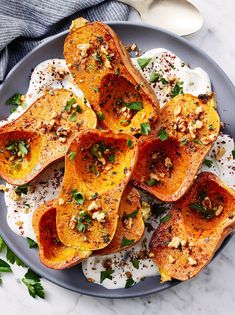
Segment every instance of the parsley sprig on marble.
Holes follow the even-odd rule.
[[[21,280],[25,285],[28,289],[29,294],[34,298],[39,297],[43,299],[44,299],[45,295],[44,289],[41,283],[41,277],[34,272],[30,269],[28,269],[28,270],[24,276]],[[0,251],[1,253],[4,249],[6,252],[6,259],[8,262],[2,259],[0,259],[0,286],[2,283],[1,273],[9,272],[13,272],[12,271],[10,264],[14,265],[15,264],[21,267],[27,267],[15,254],[6,244],[1,236],[0,237]],[[28,238],[28,244],[30,248],[36,247],[37,244],[32,240]]]

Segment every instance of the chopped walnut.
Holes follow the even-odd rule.
[[[154,253],[150,252],[149,254],[149,258],[153,258],[155,256]]]
[[[175,262],[175,258],[172,257],[172,255],[169,255],[168,258],[169,262],[172,264]]]
[[[170,242],[169,241],[168,247],[173,248],[178,248],[179,247],[181,243],[181,239],[178,237],[174,236]]]
[[[197,261],[191,257],[188,257],[188,261],[189,265],[193,266],[197,264]]]
[[[58,203],[59,205],[63,205],[64,203],[64,199],[63,198],[59,198]]]
[[[212,207],[212,203],[209,197],[208,196],[204,198],[202,202],[203,207],[207,209],[211,209]]]
[[[176,116],[180,114],[181,112],[181,106],[179,105],[175,108],[174,113],[175,117]]]
[[[9,188],[2,184],[0,186],[0,191],[4,191],[5,192],[9,191]]]
[[[222,212],[224,208],[222,205],[219,205],[215,213],[216,216],[219,216]]]
[[[206,137],[201,138],[201,142],[205,145],[209,144],[210,143],[215,140],[216,140],[217,136],[216,134],[211,134],[213,135],[210,135]]]
[[[132,278],[132,273],[128,271],[125,273],[127,278]]]
[[[171,159],[168,157],[166,157],[165,160],[165,165],[167,169],[173,168],[172,167],[173,165]]]
[[[215,152],[215,156],[216,160],[220,160],[224,155],[226,153],[226,149],[223,147],[219,147],[216,153]]]

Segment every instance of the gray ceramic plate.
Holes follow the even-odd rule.
[[[124,23],[111,23],[111,25],[126,45],[135,42],[144,51],[158,47],[163,47],[171,50],[193,67],[199,66],[206,70],[212,80],[213,88],[217,95],[218,106],[220,115],[223,122],[226,122],[227,132],[235,138],[234,109],[235,91],[233,85],[226,75],[207,55],[187,41],[173,34],[163,30],[142,24]],[[6,221],[6,208],[1,194],[0,203],[0,233],[11,248],[26,264],[43,277],[65,288],[84,294],[98,297],[123,298],[140,296],[160,291],[175,285],[177,281],[160,284],[159,277],[148,278],[136,285],[128,289],[107,290],[101,286],[94,284],[89,284],[83,274],[79,265],[71,269],[62,271],[56,271],[45,268],[39,261],[37,250],[30,250],[27,245],[25,240],[15,235],[9,228]],[[51,58],[63,58],[63,45],[67,32],[64,32],[50,39],[38,47],[29,54],[20,62],[15,67],[9,74],[1,88],[0,92],[1,118],[6,117],[9,113],[9,108],[5,105],[5,100],[17,92],[25,93],[27,90],[31,71],[36,65],[45,60]]]

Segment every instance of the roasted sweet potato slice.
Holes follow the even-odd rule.
[[[199,174],[190,190],[186,193],[184,197],[175,203],[169,213],[169,219],[166,223],[161,223],[154,233],[150,243],[150,250],[154,255],[153,260],[159,268],[164,277],[186,280],[195,276],[208,264],[225,238],[235,227],[235,191],[228,187],[217,177],[211,173],[205,172]]]
[[[19,118],[0,127],[0,176],[10,184],[21,185],[31,181],[44,169],[50,164],[64,156],[74,136],[81,130],[96,127],[97,120],[94,111],[86,106],[83,100],[79,98],[70,91],[63,89],[48,92],[33,103]]]
[[[149,192],[162,201],[171,202],[175,201],[182,197],[193,182],[194,178],[206,155],[216,140],[220,129],[220,120],[215,108],[215,99],[213,95],[201,99],[190,95],[179,95],[166,104],[161,110],[159,118],[159,122],[151,132],[150,136],[142,136],[139,140],[139,144],[140,150],[139,155],[138,168],[136,168],[132,178],[135,185]]]
[[[144,223],[141,212],[141,208],[140,195],[138,191],[130,185],[128,185],[123,193],[119,208],[119,217],[116,231],[114,236],[112,240],[107,247],[104,248],[95,252],[95,254],[100,255],[107,255],[116,252],[120,251],[134,245],[134,244],[140,240],[144,232]]]
[[[140,74],[133,65],[125,48],[118,37],[110,27],[100,22],[95,22],[91,23],[81,18],[73,22],[70,33],[65,40],[64,49],[64,55],[69,69],[73,74],[76,82],[85,94],[91,105],[97,114],[102,127],[118,131],[127,131],[135,134],[139,132],[141,123],[147,122],[151,123],[156,120],[159,109],[159,103],[155,94],[147,82]]]
[[[81,251],[78,249],[72,247],[68,247],[60,242],[57,232],[56,227],[56,200],[50,201],[43,204],[35,211],[33,218],[33,227],[37,238],[39,249],[39,256],[42,263],[46,266],[53,269],[63,269],[71,267],[79,263],[84,259],[90,256],[92,252],[90,251]]]
[[[118,211],[121,197],[131,175],[138,157],[138,150],[137,141],[133,136],[122,133],[117,133],[112,131],[90,130],[80,132],[78,136],[72,142],[66,155],[65,166],[65,173],[59,196],[59,203],[57,206],[57,229],[60,240],[67,246],[73,246],[85,250],[97,250],[105,247],[110,243],[116,230],[118,218]]]

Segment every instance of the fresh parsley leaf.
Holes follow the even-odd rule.
[[[26,194],[28,193],[28,189],[30,185],[28,184],[22,184],[24,185],[17,186],[15,189],[16,195],[17,193],[20,197],[22,194]]]
[[[151,83],[156,83],[154,82],[158,81],[159,77],[159,73],[155,72],[152,72],[150,76],[149,81]]]
[[[6,101],[6,105],[18,105],[16,106],[20,105],[21,96],[24,94],[17,93],[15,94]]]
[[[1,258],[0,261],[0,272],[12,272],[12,270],[9,264],[3,260]]]
[[[128,239],[124,236],[122,239],[121,243],[121,247],[127,246],[132,244],[134,241],[135,240],[130,240]]]
[[[100,112],[98,112],[97,115],[98,119],[101,121],[105,120],[105,116],[104,113]]]
[[[168,135],[166,131],[164,130],[166,129],[160,129],[158,133],[158,138],[162,141],[164,141],[168,139]]]
[[[203,144],[200,139],[193,139],[192,141],[195,143],[200,144],[198,145],[203,145]]]
[[[77,104],[75,108],[76,112],[81,113],[83,112],[82,108],[78,105]]]
[[[19,266],[23,267],[27,267],[26,266],[15,254],[7,245],[7,252],[6,257],[8,261],[12,264],[16,264],[15,263]]]
[[[38,297],[37,296],[43,299],[44,299],[45,295],[44,289],[42,285],[40,280],[40,276],[35,273],[30,269],[28,269],[28,272],[27,272],[22,280],[22,281],[26,286],[28,289],[29,294],[34,298]]]
[[[142,123],[141,126],[140,130],[141,134],[146,135],[148,135],[151,129],[150,125],[148,124],[150,123]]]
[[[206,209],[199,204],[195,203],[196,204],[190,204],[191,209],[197,210],[202,213],[208,212],[206,210]]]
[[[76,102],[75,98],[71,98],[67,103],[67,107],[68,106],[71,108],[72,105],[76,103]]]
[[[169,221],[171,219],[171,215],[169,214],[165,216],[160,219],[161,224],[162,223],[165,223]]]
[[[77,226],[78,231],[82,232],[83,233],[90,227],[92,220],[91,216],[88,214],[84,212],[81,212],[78,217],[78,221]]]
[[[73,197],[76,203],[81,205],[83,204],[85,199],[82,193],[77,191],[77,189],[73,189],[72,192]]]
[[[169,82],[164,78],[162,77],[160,80],[162,84],[167,84]]]
[[[0,252],[7,247],[6,246],[6,245],[2,237],[0,235]]]
[[[211,168],[213,164],[213,161],[209,159],[204,159],[203,164],[204,164],[208,167]]]
[[[158,181],[156,179],[152,178],[150,178],[150,179],[146,181],[146,184],[150,187],[154,186],[158,184]]]
[[[76,152],[71,151],[69,154],[69,159],[72,161],[74,161],[76,154]]]
[[[142,70],[148,65],[152,58],[138,58],[137,61]]]
[[[130,149],[131,148],[133,147],[133,143],[131,139],[129,137],[127,140],[127,145]]]
[[[108,161],[112,163],[116,162],[115,161],[115,156],[116,155],[112,154],[108,157]]]
[[[34,248],[38,248],[38,244],[32,239],[28,237],[26,239],[30,249]]]
[[[139,269],[139,261],[135,256],[131,261],[132,264],[134,268]]]
[[[178,95],[181,94],[183,94],[183,82],[180,82],[176,83],[173,89],[172,89],[170,97],[173,98]]]
[[[208,129],[210,130],[214,130],[214,128],[213,124],[209,124]]]
[[[234,160],[235,160],[235,147],[232,151],[232,155]]]
[[[141,102],[131,102],[129,103],[125,103],[125,106],[130,109],[133,110],[139,111],[143,109],[143,103]]]
[[[75,112],[70,116],[69,120],[72,122],[75,122],[76,120],[76,112]]]
[[[186,139],[183,139],[182,138],[181,143],[184,147],[188,142],[188,140]]]
[[[100,276],[100,283],[101,283],[106,279],[112,280],[112,275],[114,271],[115,270],[109,269],[108,269],[104,271],[101,271]]]
[[[20,141],[18,145],[19,150],[21,153],[23,158],[24,157],[28,154],[28,149],[23,141]]]
[[[139,211],[139,209],[138,209],[134,210],[134,211],[130,213],[125,215],[125,216],[127,219],[131,218],[135,218],[137,215]]]
[[[94,93],[95,92],[99,92],[101,90],[98,88],[93,88]]]
[[[130,288],[134,283],[135,285],[135,281],[131,278],[128,278],[126,281],[125,288]]]

